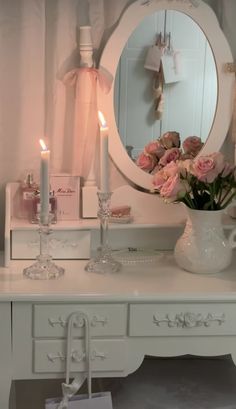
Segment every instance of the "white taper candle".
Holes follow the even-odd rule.
[[[46,223],[48,222],[49,210],[49,194],[50,186],[49,177],[50,155],[50,150],[47,149],[47,147],[42,139],[40,139],[40,144],[42,149],[41,152],[40,176],[40,219],[41,223]]]
[[[109,192],[109,163],[108,142],[108,129],[104,116],[99,110],[98,115],[100,123],[100,191],[103,192]]]

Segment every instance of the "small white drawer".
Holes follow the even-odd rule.
[[[84,312],[89,316],[91,324],[91,336],[103,337],[106,336],[124,336],[126,333],[127,311],[126,305],[122,304],[61,304],[42,304],[38,305],[34,305],[33,336],[36,337],[66,337],[67,333],[67,325],[68,319],[71,313],[78,311]],[[75,338],[84,336],[84,332],[80,322],[78,322],[78,328],[76,325],[73,332]]]
[[[90,230],[54,230],[50,236],[49,242],[51,254],[55,259],[88,259],[90,256]],[[34,259],[39,253],[39,235],[37,230],[13,230],[11,233],[11,259]]]
[[[125,342],[122,340],[91,340],[91,367],[92,371],[123,371],[125,367]],[[54,373],[65,372],[66,354],[66,342],[61,340],[34,340],[34,372]],[[84,340],[74,340],[72,343],[71,366],[71,372],[77,372],[86,371],[86,362]]]
[[[222,335],[236,335],[236,313],[235,306],[230,303],[210,303],[198,304],[186,303],[178,304],[171,303],[169,304],[162,303],[158,304],[130,304],[129,336],[188,336],[199,335],[199,336]]]

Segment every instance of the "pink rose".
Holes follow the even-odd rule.
[[[168,179],[168,178],[173,177],[179,174],[179,171],[178,166],[175,162],[171,162],[162,168],[154,174],[153,179],[153,184],[156,189],[159,190],[161,189],[163,185]]]
[[[202,156],[194,160],[192,170],[193,175],[197,177],[200,181],[208,183],[212,183],[216,178],[223,170],[225,166],[224,157],[220,152],[218,152],[210,155],[204,156]]]
[[[182,145],[185,154],[190,154],[194,156],[196,156],[200,151],[203,145],[203,144],[200,137],[194,136],[188,136],[184,141]]]
[[[142,152],[139,156],[136,161],[136,164],[143,170],[149,172],[154,168],[156,164],[156,160],[155,160],[154,156],[150,155],[145,154],[147,153]]]
[[[177,161],[179,173],[185,178],[186,178],[188,173],[193,174],[193,160],[191,159],[187,159],[183,160],[182,161],[182,156],[180,161],[179,159],[178,163]]]
[[[155,189],[160,190],[165,182],[167,181],[167,179],[166,175],[164,171],[164,168],[161,169],[161,170],[155,173],[153,179],[152,183],[153,183]]]
[[[170,148],[172,149],[168,149],[159,161],[160,165],[165,166],[172,161],[175,161],[179,159],[181,154],[181,151],[177,148]]]
[[[179,174],[179,167],[177,163],[173,161],[169,163],[163,168],[163,169],[166,176],[167,177],[172,177],[176,175],[177,174]]]
[[[172,131],[170,131],[163,134],[160,139],[161,144],[163,145],[165,149],[169,149],[174,147],[179,148],[180,146],[180,137],[178,132]]]
[[[158,157],[156,158],[161,158],[165,152],[165,150],[163,146],[161,145],[159,141],[153,141],[151,142],[145,146],[145,152],[148,154],[156,155]]]
[[[168,178],[166,182],[161,186],[160,192],[161,196],[172,201],[174,201],[181,198],[182,197],[186,194],[186,189],[185,185],[180,179],[178,174],[175,174],[177,175]]]

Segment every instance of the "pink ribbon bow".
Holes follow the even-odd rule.
[[[65,75],[63,79],[63,83],[67,85],[73,86],[76,85],[77,80],[81,72],[89,72],[91,76],[93,76],[98,82],[99,86],[101,89],[105,94],[109,93],[110,90],[112,85],[113,79],[113,75],[104,68],[102,67],[98,68],[100,69],[84,67],[80,67],[72,70],[66,74]]]

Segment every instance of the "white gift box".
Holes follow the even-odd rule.
[[[163,50],[157,45],[151,45],[153,46],[149,47],[147,53],[145,61],[144,68],[155,71],[159,72],[160,68],[161,58],[163,54]]]
[[[54,193],[57,199],[57,220],[78,220],[80,213],[80,176],[74,176],[66,174],[53,174],[50,178],[51,189]]]
[[[164,77],[165,83],[169,84],[181,81],[184,79],[184,66],[180,51],[178,51],[172,50],[174,51],[164,53],[164,54],[161,58]]]
[[[101,393],[96,393],[92,394],[91,400],[90,398],[89,400],[87,395],[77,395],[72,397],[68,403],[67,409],[112,409],[112,404],[111,393],[109,392],[99,392]],[[45,409],[58,409],[61,401],[61,399],[57,398],[55,399],[47,399],[45,405]]]

